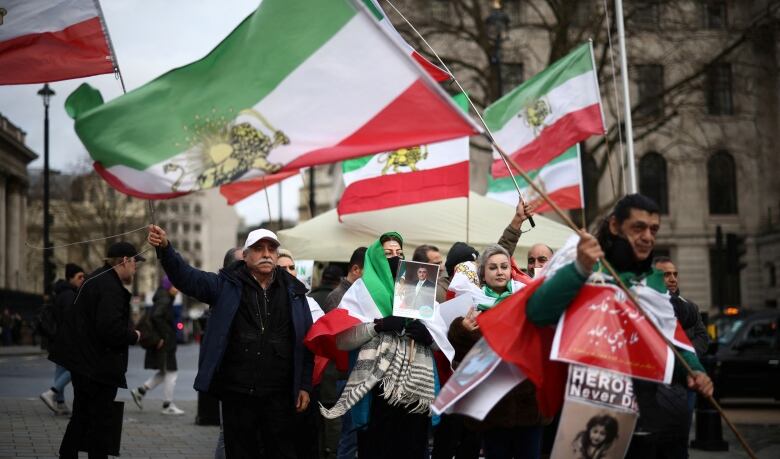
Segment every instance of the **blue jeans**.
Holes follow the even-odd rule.
[[[541,454],[541,444],[543,428],[538,426],[531,427],[520,427],[489,430],[483,433],[485,459],[492,459],[511,458],[518,459],[539,459]]]
[[[65,386],[71,382],[71,373],[66,369],[60,365],[56,365],[55,372],[53,388],[57,391],[56,397],[56,401],[60,403],[65,402],[64,395]]]

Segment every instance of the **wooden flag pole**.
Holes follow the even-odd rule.
[[[665,343],[672,351],[690,376],[695,375],[693,370],[670,340],[664,335],[660,329],[644,310],[633,293],[622,280],[609,262],[604,257],[600,261],[610,274],[616,281],[621,289],[635,305],[641,314],[652,326]],[[500,146],[493,142],[493,147],[508,160],[518,173],[573,231],[581,234],[586,230],[578,228],[568,215],[566,215],[550,197],[537,184],[533,182],[525,171],[510,157],[505,155]],[[727,416],[723,409],[711,395],[705,397],[716,409],[732,431],[748,455],[752,458],[756,459],[757,457],[744,438]]]

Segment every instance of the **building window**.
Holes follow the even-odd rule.
[[[777,281],[776,268],[775,264],[771,262],[767,262],[769,263],[766,263],[768,279],[768,286],[773,287],[777,286]]]
[[[523,63],[502,62],[501,66],[502,78],[502,87],[503,95],[511,91],[525,81],[523,77],[524,67]]]
[[[184,203],[183,205],[182,203],[182,209],[184,213],[188,213],[190,210],[190,205],[188,203]]]
[[[190,244],[189,240],[184,240],[182,244],[182,247],[184,251],[189,251],[190,249]]]
[[[637,65],[637,77],[638,95],[639,103],[637,111],[640,117],[655,118],[662,115],[664,106],[663,100],[664,80],[664,71],[663,66],[654,64],[650,65]]]
[[[182,224],[183,233],[189,233],[190,229],[190,224],[186,222]]]
[[[594,8],[588,0],[578,0],[571,8],[570,24],[576,27],[583,27],[588,26],[593,18]]]
[[[649,152],[642,157],[639,163],[639,181],[640,193],[654,200],[659,206],[662,214],[668,214],[668,194],[667,171],[667,165],[665,159],[659,154],[655,152]]]
[[[200,233],[201,229],[201,225],[199,223],[195,223],[193,226],[193,229],[195,233]]]
[[[200,215],[202,211],[202,208],[200,204],[195,204],[194,207],[194,212],[196,215]]]
[[[707,70],[706,77],[706,98],[708,113],[711,115],[729,115],[733,114],[732,88],[732,79],[731,64],[725,63],[711,65]]]
[[[725,0],[704,0],[703,5],[703,17],[704,27],[708,29],[724,29],[727,25],[727,5]]]
[[[170,228],[172,234],[178,233],[178,226],[179,228],[178,222],[172,222]]]
[[[196,240],[194,243],[194,250],[198,251],[201,250],[201,246],[202,248],[201,242]]]
[[[430,11],[432,19],[436,21],[442,22],[446,22],[449,20],[450,10],[450,0],[432,0],[430,4]]]
[[[167,207],[166,203],[161,203],[157,206],[157,210],[162,213],[164,213],[167,211]]]
[[[733,156],[725,151],[719,151],[711,156],[707,163],[709,211],[711,215],[716,215],[737,214],[737,191],[736,168],[735,162]]]
[[[171,211],[175,213],[177,213],[179,211],[179,207],[178,204],[174,203],[172,203],[170,207]]]
[[[655,29],[659,27],[660,23],[660,11],[661,9],[659,0],[639,0],[634,3],[635,7],[630,14],[630,23],[635,26],[650,29]]]

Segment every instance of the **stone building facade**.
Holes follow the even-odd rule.
[[[25,145],[25,133],[0,114],[0,289],[28,292],[35,291],[26,279],[25,263],[26,218],[28,214],[27,203],[27,191],[29,184],[27,165],[37,158],[36,154]]]

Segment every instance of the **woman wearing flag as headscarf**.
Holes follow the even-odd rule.
[[[394,279],[403,255],[403,239],[399,233],[390,232],[384,234],[367,249],[362,278],[357,280],[345,294],[339,306],[324,317],[313,327],[306,340],[308,346],[320,354],[327,354],[334,344],[340,350],[350,352],[351,371],[345,388],[336,404],[330,410],[320,409],[325,418],[336,418],[351,409],[353,421],[357,427],[364,426],[359,438],[359,457],[384,458],[424,458],[427,453],[430,407],[435,397],[437,383],[432,348],[434,340],[426,325],[420,321],[393,316]]]
[[[541,449],[542,426],[545,422],[539,411],[535,397],[535,389],[532,383],[526,380],[507,393],[492,409],[483,421],[467,420],[466,425],[468,430],[481,433],[484,441],[485,454],[487,458],[513,457],[518,458],[539,458]],[[476,275],[479,282],[479,290],[472,293],[475,304],[465,317],[457,318],[450,325],[448,337],[455,350],[455,364],[459,363],[473,346],[483,336],[475,318],[480,314],[491,309],[513,294],[525,287],[524,283],[512,279],[512,268],[510,256],[506,249],[499,245],[489,245],[477,260]],[[461,264],[461,270],[469,268]]]

